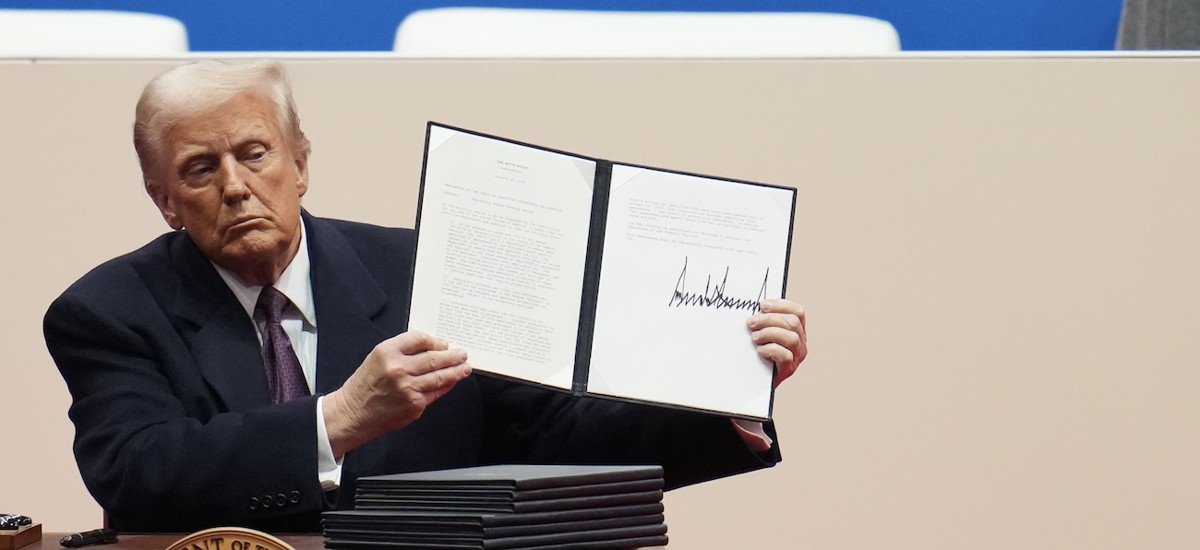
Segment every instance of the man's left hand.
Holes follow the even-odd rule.
[[[804,309],[800,304],[782,299],[768,299],[760,303],[760,312],[752,316],[746,321],[759,355],[776,366],[775,385],[777,386],[794,373],[807,354],[807,341]],[[763,430],[761,423],[738,420],[733,420],[734,429],[750,449],[763,453],[771,448],[772,442]]]
[[[807,354],[807,343],[804,308],[800,304],[784,299],[767,299],[760,304],[760,313],[751,316],[747,322],[753,342],[757,345],[758,354],[763,358],[773,363],[777,368],[775,383],[776,387],[794,373]]]

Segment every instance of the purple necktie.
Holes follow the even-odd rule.
[[[296,354],[288,337],[282,327],[281,322],[283,312],[291,302],[285,295],[273,287],[264,286],[257,301],[256,310],[262,312],[266,321],[263,337],[262,353],[268,384],[269,392],[274,404],[309,395],[308,386]]]

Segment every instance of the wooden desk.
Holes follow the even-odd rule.
[[[162,550],[185,536],[184,534],[120,535],[117,543],[106,545],[88,546],[84,549],[107,550]],[[324,537],[317,534],[308,535],[279,535],[277,536],[298,550],[322,550]],[[20,550],[65,550],[58,542],[69,533],[44,533],[41,541],[24,547]],[[228,550],[226,547],[219,550]]]
[[[89,546],[82,548],[96,550],[162,550],[185,536],[183,534],[161,535],[119,535],[119,541],[113,544]],[[276,536],[291,545],[297,550],[324,550],[324,536],[315,534],[307,535],[278,535]],[[40,541],[24,547],[20,550],[67,550],[59,544],[59,540],[70,533],[45,533]],[[227,547],[219,550],[229,550]],[[206,550],[218,550],[214,548]]]

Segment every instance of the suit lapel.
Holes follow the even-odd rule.
[[[318,336],[316,392],[326,394],[339,388],[361,363],[376,344],[392,335],[379,326],[374,320],[387,304],[387,297],[344,236],[330,222],[304,214],[304,218],[309,239],[311,274],[316,311]]]
[[[172,263],[179,280],[174,310],[177,326],[190,347],[194,359],[203,376],[230,411],[245,411],[270,404],[258,337],[252,322],[227,286],[209,262],[186,235],[179,235],[172,247]]]
[[[230,411],[250,410],[270,404],[259,342],[253,323],[210,263],[186,235],[180,234],[172,246],[172,263],[179,282],[175,295],[173,313],[177,327],[186,340],[201,373]],[[312,217],[304,212],[318,329],[316,394],[326,394],[340,387],[376,344],[393,335],[375,323],[374,318],[387,306],[387,297],[347,240],[327,221]]]

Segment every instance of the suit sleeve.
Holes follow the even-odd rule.
[[[190,355],[181,340],[162,336],[171,326],[165,316],[136,293],[125,298],[131,306],[113,312],[110,297],[69,291],[53,303],[43,321],[46,343],[74,399],[69,414],[76,428],[74,451],[85,484],[117,528],[132,531],[189,531],[214,525],[239,525],[269,530],[295,530],[297,515],[310,514],[309,527],[315,526],[324,498],[316,477],[315,400],[311,397],[243,412],[219,412],[212,402],[204,382],[200,375],[180,376],[167,366],[173,361],[186,361]],[[136,316],[125,312],[140,309]]]
[[[577,396],[480,376],[487,405],[487,422],[484,462],[496,463],[654,464],[663,466],[666,487],[670,489],[772,466],[781,459],[777,442],[769,451],[757,453],[748,448],[737,434],[728,418],[668,408]],[[763,426],[773,440],[777,440],[771,424]]]

